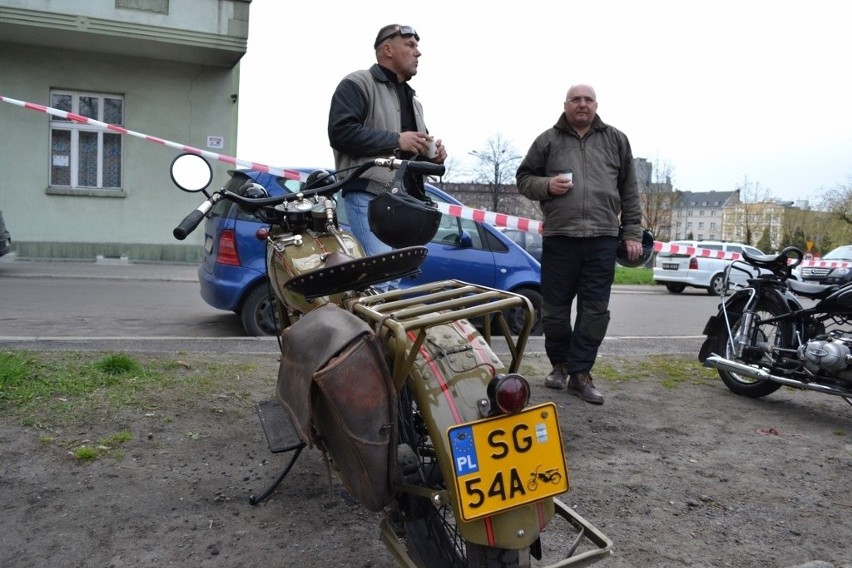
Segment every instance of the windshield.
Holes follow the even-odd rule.
[[[852,260],[852,246],[842,246],[834,249],[821,258],[824,260],[826,259],[845,260]]]

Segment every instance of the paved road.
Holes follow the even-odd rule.
[[[196,264],[123,263],[119,261],[83,262],[33,262],[2,257],[0,265],[0,348],[51,349],[105,349],[147,351],[204,351],[250,353],[273,353],[279,350],[275,338],[251,338],[244,335],[238,316],[209,307],[199,296]],[[702,325],[718,305],[718,299],[698,290],[675,296],[656,286],[622,286],[615,289],[611,303],[612,319],[601,353],[697,353]],[[529,341],[528,352],[543,352],[543,339],[534,337]]]

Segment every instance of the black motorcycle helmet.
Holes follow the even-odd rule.
[[[321,168],[320,170],[315,170],[309,174],[306,180],[304,189],[307,190],[317,189],[336,183],[337,180],[335,174]]]
[[[441,214],[433,203],[419,200],[404,192],[384,192],[373,199],[368,206],[368,220],[371,231],[384,243],[395,248],[400,248],[425,245],[434,237],[437,232],[441,219]]]
[[[257,199],[269,197],[267,190],[259,184],[248,179],[238,190],[238,194],[249,199]]]
[[[617,263],[622,266],[632,268],[640,267],[646,264],[653,254],[654,238],[653,234],[647,229],[643,229],[642,242],[642,253],[636,259],[630,260],[628,257],[627,250],[623,240],[619,237],[617,253]]]

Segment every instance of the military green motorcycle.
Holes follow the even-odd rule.
[[[279,335],[281,355],[275,399],[258,404],[258,413],[271,451],[291,454],[289,463],[264,493],[250,498],[253,505],[269,497],[288,474],[303,448],[319,448],[347,491],[366,509],[385,512],[379,535],[401,566],[416,568],[550,566],[586,566],[610,555],[612,544],[607,537],[556,497],[569,489],[569,476],[555,404],[530,404],[530,385],[518,371],[533,322],[532,304],[521,296],[452,279],[380,293],[375,285],[417,273],[441,216],[432,205],[406,192],[406,174],[442,175],[443,165],[391,158],[371,159],[348,173],[347,182],[376,167],[395,171],[393,186],[372,202],[369,224],[378,236],[396,248],[382,255],[367,256],[355,238],[338,227],[334,195],[344,183],[326,172],[309,177],[300,193],[269,197],[263,187],[249,182],[237,192],[207,192],[212,169],[200,155],[182,154],[172,164],[172,179],[182,190],[203,192],[208,199],[173,231],[179,240],[193,231],[216,202],[227,198],[267,223],[267,272],[282,329]],[[504,313],[520,308],[527,313],[525,327],[513,337]],[[509,363],[502,362],[491,346],[498,336],[506,343]]]

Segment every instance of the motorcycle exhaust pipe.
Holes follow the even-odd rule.
[[[845,397],[852,397],[852,390],[846,390],[820,384],[808,383],[784,377],[774,375],[763,369],[753,367],[723,358],[712,353],[705,361],[705,365],[714,368],[735,373],[759,380],[768,380],[796,388],[811,390],[827,394]]]

